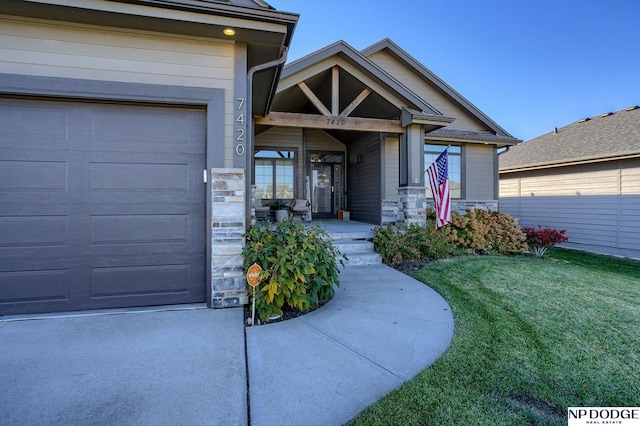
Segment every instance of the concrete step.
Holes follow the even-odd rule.
[[[374,244],[370,241],[357,239],[340,239],[333,241],[334,246],[341,252],[339,253],[346,255],[348,259],[344,264],[355,265],[366,265],[381,264],[381,256],[374,251]]]
[[[342,254],[346,254],[364,252],[374,252],[374,245],[371,241],[363,240],[344,240],[334,240],[333,245],[339,249]]]
[[[334,241],[343,240],[365,240],[372,239],[375,235],[372,230],[367,230],[359,231],[355,230],[353,231],[328,231],[327,233]]]
[[[381,256],[380,254],[373,252],[364,252],[362,253],[354,253],[346,254],[348,259],[345,263],[345,265],[377,265],[382,263]]]

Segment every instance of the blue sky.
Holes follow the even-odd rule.
[[[437,1],[423,0],[267,0],[276,9],[301,14],[289,55],[289,61],[302,57],[338,40],[343,40],[360,51],[382,39],[389,38],[442,79],[518,139],[528,140],[584,118],[640,104],[640,0],[634,0],[446,0]]]

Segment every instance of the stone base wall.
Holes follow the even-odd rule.
[[[246,206],[245,202],[246,198],[245,176],[244,169],[234,168],[232,169],[212,169],[211,173],[212,199],[212,216],[211,220],[212,238],[211,280],[212,290],[211,306],[217,308],[243,306],[248,303],[248,298],[243,271],[243,260],[242,251],[244,244]]]
[[[498,200],[452,200],[451,203],[452,212],[456,211],[461,214],[465,214],[467,210],[479,209],[488,210],[498,210]],[[427,201],[427,209],[435,209],[434,204],[432,199]]]
[[[426,213],[429,209],[434,210],[434,204],[432,199],[426,197],[426,188],[412,187],[413,191],[409,191],[404,187],[399,189],[400,201],[390,200],[382,200],[382,210],[381,225],[394,225],[398,223],[405,225],[412,223],[418,223],[421,219],[422,223],[426,223]],[[498,200],[452,200],[452,211],[456,211],[461,214],[465,214],[467,210],[482,209],[498,211]]]

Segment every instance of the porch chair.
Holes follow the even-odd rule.
[[[270,210],[270,208],[271,207],[262,205],[262,204],[261,200],[260,203],[255,205],[254,209],[255,211],[255,215],[257,220],[266,220]]]
[[[305,220],[310,209],[310,202],[305,199],[294,199],[292,203],[290,208],[293,216],[299,215],[303,221]]]

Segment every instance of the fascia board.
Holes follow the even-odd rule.
[[[277,34],[278,44],[282,43],[283,37],[289,40],[299,17],[295,14],[197,1],[141,0],[83,0],[79,2],[75,0],[1,0],[0,5],[0,13],[24,12],[28,16],[56,19],[56,11],[68,11],[62,14],[80,23],[85,19],[86,23],[99,25],[100,16],[122,16],[130,19],[138,19],[142,24],[145,20],[154,19],[163,22],[171,21],[189,24],[219,27],[232,27],[256,32]],[[172,29],[165,27],[154,29],[164,31]],[[213,31],[205,35],[211,37]],[[237,40],[240,38],[236,37],[228,40]],[[37,16],[39,9],[42,16]],[[221,34],[217,38],[225,37]]]

